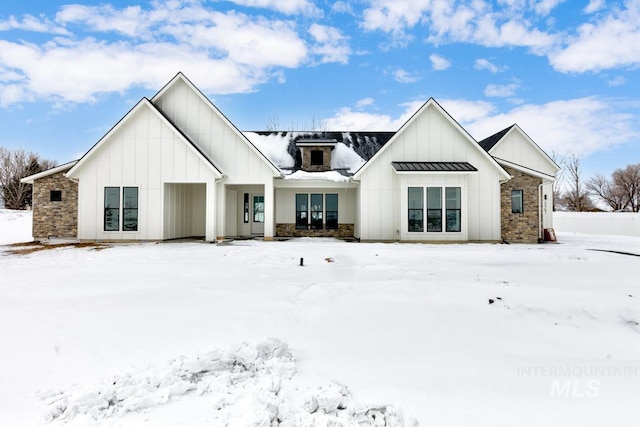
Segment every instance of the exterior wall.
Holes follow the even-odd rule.
[[[338,194],[338,224],[354,224],[355,218],[356,190],[351,188],[334,188],[328,187],[322,188],[302,187],[300,188],[277,188],[275,193],[276,211],[275,217],[277,224],[295,224],[296,216],[295,195],[300,193],[307,194]]]
[[[210,103],[184,81],[178,79],[163,93],[152,101],[156,106],[209,157],[226,175],[225,183],[219,183],[216,189],[217,197],[216,202],[220,213],[216,218],[216,227],[218,238],[228,230],[225,224],[226,208],[226,199],[223,185],[264,185],[265,203],[265,223],[264,232],[265,238],[273,236],[274,219],[273,178],[279,174],[245,138]]]
[[[44,177],[35,181],[33,187],[33,235],[34,239],[45,239],[50,237],[67,238],[77,238],[78,206],[78,187],[77,183],[65,177],[65,171]],[[50,192],[53,190],[62,191],[62,201],[50,201]]]
[[[516,128],[508,133],[498,144],[491,149],[491,153],[494,157],[508,161],[543,173],[552,176],[558,171],[557,167],[551,163],[549,159],[524,135]]]
[[[539,185],[542,184],[542,179],[508,167],[504,168],[514,177],[509,181],[502,185],[501,198],[502,222],[501,220],[502,239],[511,242],[537,242],[540,236],[540,224]],[[523,190],[523,213],[512,213],[511,194],[513,190]]]
[[[553,217],[554,219],[553,204],[553,181],[543,180],[542,195],[542,225],[543,229],[550,228],[554,228],[554,224]]]
[[[371,161],[360,177],[360,211],[357,220],[360,224],[359,237],[363,240],[401,240],[406,228],[403,223],[407,214],[402,205],[406,192],[400,178],[391,165],[391,161],[467,161],[478,169],[478,173],[466,175],[466,209],[461,213],[467,222],[465,239],[475,241],[500,241],[500,179],[504,179],[496,166],[475,142],[469,139],[446,117],[433,104],[425,109],[420,114],[389,142],[390,146]],[[445,234],[430,233],[426,238],[433,241],[459,240]],[[430,177],[423,179],[425,183],[432,182]],[[442,180],[443,173],[438,179]]]
[[[205,202],[206,198],[206,184],[164,184],[164,224],[163,239],[172,239],[188,237],[205,236],[206,212]]]
[[[126,120],[86,161],[76,172],[76,176],[79,180],[79,201],[78,238],[85,240],[161,240],[172,236],[165,237],[164,221],[174,222],[172,217],[165,218],[164,184],[206,184],[207,239],[215,239],[215,187],[216,175],[209,164],[205,163],[185,141],[153,111],[148,107],[143,105],[133,112]],[[122,187],[127,186],[138,187],[138,231],[104,231],[104,190],[106,186]]]

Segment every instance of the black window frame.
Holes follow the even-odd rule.
[[[127,187],[123,187],[122,192],[122,231],[138,231],[139,193],[139,188],[129,186]],[[135,191],[135,198],[131,195],[130,197],[127,193]]]
[[[337,193],[326,193],[325,196],[325,229],[330,230],[338,229],[339,227],[338,212],[339,214],[339,197]],[[335,198],[335,210],[329,210],[330,204],[328,197]],[[333,199],[331,203],[333,204]]]
[[[462,218],[461,213],[462,195],[462,191],[461,187],[445,187],[445,205],[446,211],[445,215],[446,223],[446,232],[462,232]],[[449,200],[448,194],[449,190],[457,190],[457,195],[459,196],[455,199],[457,202],[457,207],[450,207],[449,204],[450,198]],[[457,229],[453,227],[453,224],[457,224]],[[455,218],[458,220],[454,222],[451,218]]]
[[[324,193],[311,193],[310,196],[310,200],[309,204],[310,210],[310,222],[309,222],[311,230],[320,230],[324,229]]]
[[[427,209],[426,224],[426,231],[431,233],[436,232],[442,232],[443,225],[442,202],[442,187],[426,187],[426,201]],[[434,207],[430,200],[429,194],[431,189],[434,194],[437,193],[439,197],[438,202],[438,206]]]
[[[520,214],[524,213],[524,191],[520,189],[512,189],[511,194],[511,210],[512,214]],[[519,194],[519,211],[517,208],[514,204],[514,195],[517,195],[515,194]]]
[[[50,202],[61,202],[62,200],[62,191],[60,190],[50,190]]]
[[[407,226],[408,232],[424,232],[424,194],[425,192],[424,187],[407,187],[407,217],[408,221]],[[415,206],[411,206],[412,202],[412,193],[416,193],[414,197],[417,193],[416,189],[420,191],[420,200],[419,198],[420,205],[419,207]]]
[[[309,195],[305,193],[296,193],[296,200],[295,198],[296,206],[296,221],[295,228],[299,230],[304,230],[308,229],[309,219],[308,213],[309,203]],[[304,204],[299,203],[304,199]]]
[[[116,231],[120,231],[120,187],[105,186],[104,189],[104,209],[103,228],[105,232]],[[117,203],[113,207],[114,198]]]
[[[248,225],[249,221],[249,193],[244,193],[243,198],[243,223]]]
[[[311,150],[310,155],[310,165],[313,166],[320,166],[324,165],[324,151],[322,150]]]

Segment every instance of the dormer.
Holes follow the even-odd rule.
[[[300,154],[301,162],[300,166],[303,171],[314,172],[331,171],[331,154],[333,150],[338,142],[336,139],[316,138],[311,139],[299,139],[296,143],[296,147]]]

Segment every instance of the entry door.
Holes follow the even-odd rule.
[[[264,195],[252,195],[252,201],[251,224],[251,234],[264,234]]]

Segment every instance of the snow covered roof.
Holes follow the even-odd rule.
[[[322,132],[306,131],[254,131],[256,132],[242,132],[268,159],[284,172],[293,172],[297,169],[296,164],[296,144],[306,144],[312,142],[316,145],[322,145],[328,141],[335,145],[331,157],[331,169],[339,174],[342,178],[332,175],[336,179],[343,179],[352,174],[371,158],[379,149],[391,139],[395,132],[361,132],[339,131]],[[313,178],[297,173],[291,173],[288,179],[327,179],[327,177],[319,177],[318,173],[312,172]]]

